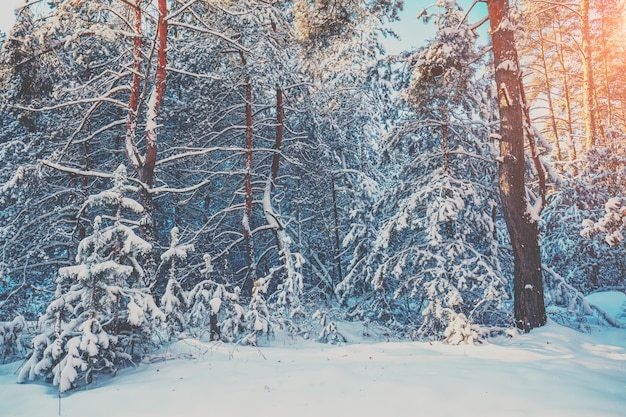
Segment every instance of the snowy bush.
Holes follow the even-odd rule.
[[[338,329],[335,321],[329,320],[327,312],[320,309],[315,312],[312,317],[313,319],[317,319],[322,327],[317,339],[319,342],[331,344],[343,344],[348,340],[340,333]]]
[[[602,218],[595,222],[589,219],[583,220],[583,230],[580,232],[582,237],[590,238],[597,236],[603,236],[605,242],[610,246],[616,246],[624,241],[624,234],[626,231],[626,206],[622,206],[619,198],[611,198],[604,204],[605,214]]]
[[[469,344],[473,344],[480,341],[479,330],[481,329],[477,326],[472,324],[464,314],[460,313],[453,316],[449,322],[447,327],[444,332],[444,336],[447,343],[452,345]]]
[[[198,328],[203,331],[208,328],[211,340],[223,340],[229,342],[239,341],[243,337],[245,325],[244,320],[245,313],[244,309],[239,303],[241,290],[238,286],[229,291],[226,286],[213,280],[210,275],[214,272],[210,255],[204,254],[205,267],[202,271],[207,278],[194,286],[187,295],[188,323],[192,328]]]
[[[247,333],[241,341],[244,344],[249,344],[254,346],[258,346],[258,336],[263,334],[268,337],[273,334],[273,325],[270,317],[270,313],[265,300],[264,296],[267,292],[270,281],[261,277],[253,283],[252,296],[247,311],[244,316],[245,326]]]
[[[566,173],[561,189],[548,196],[548,204],[542,215],[542,258],[550,260],[550,267],[570,285],[584,294],[606,287],[619,287],[624,285],[624,275],[620,272],[626,270],[626,259],[623,255],[623,245],[618,244],[620,237],[620,216],[622,226],[624,221],[622,202],[614,197],[623,195],[626,185],[626,148],[623,141],[616,141],[609,147],[595,147],[581,158],[582,169],[575,175]]]
[[[21,315],[10,321],[4,322],[0,322],[0,350],[2,354],[2,362],[3,362],[13,359],[23,353],[24,345],[23,347],[22,335],[25,329],[26,325],[24,318]]]
[[[186,328],[187,322],[185,315],[187,301],[185,292],[177,279],[177,261],[186,260],[188,252],[195,250],[193,244],[180,244],[179,229],[175,227],[170,230],[170,248],[161,255],[162,262],[169,263],[169,267],[168,282],[164,293],[161,299],[161,307],[165,315],[168,329],[170,337],[182,331]]]

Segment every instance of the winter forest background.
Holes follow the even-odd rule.
[[[48,379],[63,391],[91,381],[95,373],[112,373],[180,336],[254,345],[266,343],[276,331],[336,344],[344,341],[335,320],[358,320],[383,326],[392,336],[468,344],[515,327],[528,331],[545,323],[546,314],[555,321],[584,331],[591,313],[613,326],[624,326],[586,301],[585,296],[598,291],[626,291],[623,232],[626,221],[626,11],[622,0],[555,2],[489,0],[469,15],[469,3],[441,0],[419,13],[415,37],[425,24],[432,34],[422,46],[396,54],[385,54],[382,42],[402,6],[402,0],[204,0],[112,1],[55,0],[18,8],[15,27],[0,36],[0,339],[4,362],[28,356],[18,380]],[[518,136],[509,128],[520,118]]]

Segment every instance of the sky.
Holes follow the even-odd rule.
[[[0,0],[0,31],[8,33],[15,20],[14,11],[15,8],[25,3],[24,0]]]
[[[435,0],[405,0],[404,9],[399,22],[394,22],[391,26],[398,34],[402,40],[386,39],[385,44],[388,53],[392,54],[396,54],[405,49],[409,49],[413,46],[422,44],[424,40],[432,37],[434,33],[434,25],[425,25],[415,18],[421,9],[435,3]],[[25,0],[0,0],[0,30],[6,33],[10,31],[11,27],[14,22],[14,9],[25,3]],[[470,21],[476,21],[486,14],[485,7],[481,2],[480,8],[471,15]],[[458,0],[462,7],[469,7],[471,0]]]

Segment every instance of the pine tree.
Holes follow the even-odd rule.
[[[180,244],[179,227],[173,227],[170,233],[171,238],[170,243],[170,248],[161,255],[161,259],[163,263],[169,263],[168,280],[166,287],[165,292],[161,298],[161,307],[166,317],[170,337],[187,329],[187,321],[185,317],[186,305],[186,294],[177,278],[178,272],[177,265],[177,261],[186,259],[189,252],[194,250],[194,244]]]
[[[35,350],[19,375],[20,382],[39,376],[47,378],[52,377],[54,385],[58,385],[60,392],[64,392],[82,383],[90,384],[98,373],[105,372],[114,375],[119,367],[127,364],[149,347],[155,328],[165,317],[155,304],[148,288],[143,286],[144,271],[142,267],[143,257],[151,251],[151,245],[137,236],[122,212],[128,210],[138,215],[143,211],[143,206],[124,195],[134,189],[126,184],[126,169],[122,164],[113,175],[113,188],[89,197],[83,208],[83,212],[87,210],[102,211],[113,210],[113,215],[97,215],[93,222],[92,233],[80,242],[75,265],[59,269],[55,298],[50,304],[41,320],[44,333],[35,338]]]
[[[492,213],[496,203],[495,188],[495,157],[488,140],[488,127],[474,121],[483,109],[482,97],[485,86],[476,73],[477,52],[474,45],[475,36],[470,27],[460,22],[463,14],[457,5],[448,3],[434,14],[438,29],[437,35],[428,45],[407,56],[406,61],[412,73],[412,80],[401,92],[410,110],[386,140],[384,149],[385,161],[394,164],[399,170],[377,209],[376,216],[383,219],[364,270],[370,272],[369,278],[376,295],[363,294],[368,314],[400,328],[410,326],[413,337],[447,337],[450,342],[458,343],[472,337],[470,332],[460,338],[451,336],[459,328],[472,322],[492,324],[504,319],[502,301],[506,299],[506,284],[499,265],[498,245]]]

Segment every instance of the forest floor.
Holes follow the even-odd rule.
[[[36,383],[21,385],[16,384],[16,374],[21,362],[0,366],[0,417],[51,417],[60,415],[70,417],[260,416],[282,417],[333,416],[385,417],[424,416],[579,417],[626,417],[626,330],[593,325],[589,332],[582,333],[549,321],[546,326],[528,333],[494,337],[478,345],[452,346],[438,342],[389,341],[374,332],[365,337],[362,324],[338,323],[348,342],[338,347],[279,335],[266,346],[258,348],[186,339],[174,343],[152,358],[153,362],[122,370],[116,377],[98,380],[90,386],[63,396],[60,402],[55,389],[47,385]],[[624,313],[623,297],[597,297],[605,309],[618,317]]]

